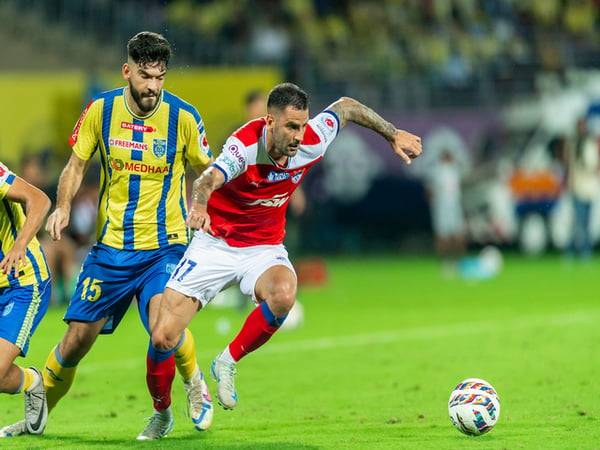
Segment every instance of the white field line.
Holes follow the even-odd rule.
[[[473,322],[464,322],[445,325],[437,325],[360,334],[309,339],[287,342],[273,342],[266,345],[260,352],[264,353],[279,353],[305,351],[314,351],[379,344],[385,344],[401,341],[428,340],[483,333],[509,331],[538,327],[547,328],[570,326],[588,323],[597,323],[600,318],[600,309],[596,309],[569,313],[543,316],[537,315],[524,316],[516,319],[506,320],[492,320]],[[145,361],[145,355],[135,359],[109,360],[87,364],[83,361],[78,369],[78,373],[90,373],[99,369],[116,368],[131,369],[144,367]],[[216,354],[222,349],[205,349],[199,346],[203,353]],[[201,336],[195,338],[201,343]]]

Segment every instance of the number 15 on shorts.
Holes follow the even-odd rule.
[[[197,264],[196,262],[192,261],[187,258],[184,258],[180,261],[171,278],[178,282],[181,282]]]

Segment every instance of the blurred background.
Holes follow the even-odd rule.
[[[504,252],[536,256],[554,252],[572,264],[589,264],[600,239],[600,0],[175,0],[171,1],[103,0],[2,0],[0,6],[2,52],[0,78],[4,106],[0,111],[0,158],[24,178],[43,189],[54,199],[58,176],[69,155],[68,137],[83,107],[95,93],[123,85],[119,70],[126,57],[125,42],[142,29],[160,32],[170,40],[175,52],[165,87],[195,105],[204,118],[211,147],[218,153],[227,136],[245,121],[263,113],[265,93],[277,82],[294,81],[310,93],[312,116],[342,95],[351,96],[370,106],[398,126],[423,137],[425,155],[408,168],[392,155],[386,142],[371,131],[348,125],[329,151],[328,157],[310,173],[303,187],[306,196],[295,200],[290,212],[287,243],[293,259],[316,255],[382,253],[395,255],[438,254],[444,277],[486,278],[498,272]],[[93,242],[99,168],[92,167],[74,205],[69,238],[57,244],[44,240],[57,283],[55,302],[67,301],[81,259]],[[326,269],[313,259],[299,266],[301,281],[321,283]]]

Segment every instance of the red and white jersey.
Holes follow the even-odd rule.
[[[266,149],[266,120],[262,118],[248,122],[229,137],[225,144],[221,153],[213,165],[225,174],[225,185],[212,193],[208,203],[208,210],[211,220],[211,227],[215,236],[223,239],[232,247],[245,247],[259,245],[275,245],[283,243],[285,232],[286,212],[290,197],[310,168],[321,159],[339,131],[339,119],[333,111],[325,110],[308,122],[303,139],[295,156],[289,158],[285,167],[280,166],[271,159]]]

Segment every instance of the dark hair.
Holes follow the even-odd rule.
[[[257,89],[249,91],[246,95],[245,100],[245,105],[248,106],[255,102],[256,101],[263,98],[264,96],[263,91],[262,91],[258,89]]]
[[[308,95],[298,86],[292,83],[287,82],[275,86],[270,92],[268,97],[267,106],[268,109],[273,108],[277,108],[282,110],[289,106],[299,110],[306,110],[308,107]]]
[[[144,65],[158,62],[164,64],[165,68],[168,67],[169,60],[171,55],[171,47],[166,38],[160,34],[147,31],[139,32],[129,40],[127,46],[128,56],[137,64]]]

